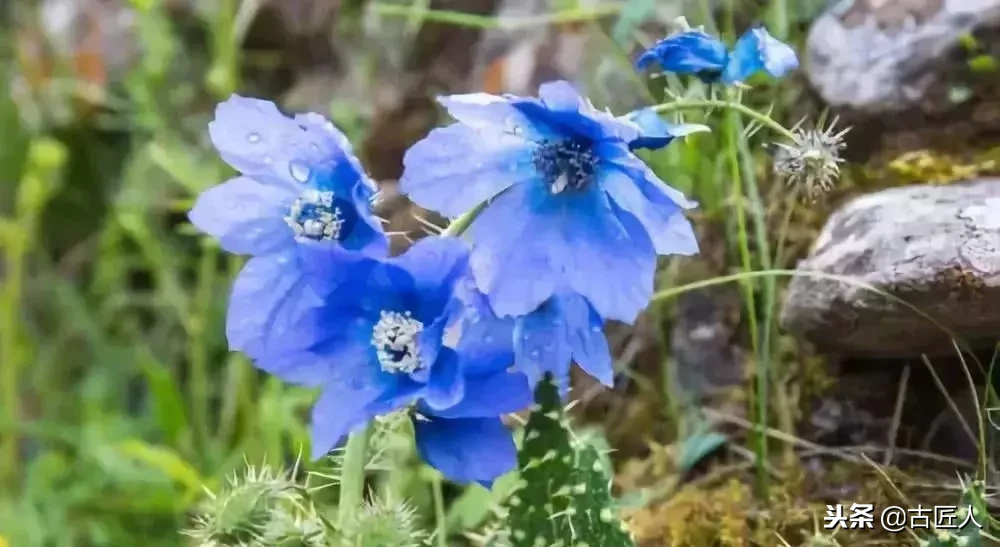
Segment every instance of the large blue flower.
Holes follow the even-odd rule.
[[[302,253],[336,252],[342,249],[381,255],[387,253],[387,241],[369,206],[375,188],[356,158],[346,137],[322,116],[313,113],[287,118],[271,102],[235,96],[217,106],[215,119],[209,126],[211,138],[224,160],[243,174],[201,193],[188,217],[197,228],[217,238],[223,248],[232,253],[253,255],[235,282],[227,320],[227,333],[232,350],[241,350],[256,358],[266,354],[272,325],[302,306],[317,304],[304,279]]]
[[[451,328],[460,326],[464,308],[458,288],[467,275],[468,253],[462,241],[452,238],[427,238],[416,243],[404,254],[394,258],[369,257],[360,253],[309,256],[317,304],[270,328],[275,334],[267,357],[256,360],[259,367],[291,383],[323,387],[313,411],[312,437],[314,458],[332,449],[342,437],[377,416],[415,404],[422,418],[418,429],[424,440],[417,440],[429,462],[457,480],[490,481],[500,465],[510,464],[507,460],[484,461],[480,468],[454,469],[448,463],[465,457],[447,443],[479,431],[488,443],[501,444],[493,424],[500,414],[517,410],[531,401],[526,377],[507,373],[511,358],[487,347],[444,343]]]
[[[781,77],[799,66],[795,52],[786,44],[773,37],[762,27],[753,27],[740,37],[731,51],[717,38],[698,30],[689,30],[660,40],[642,54],[636,61],[637,68],[643,69],[656,62],[666,71],[684,74],[694,74],[708,82],[720,81],[726,84],[744,81],[753,74],[762,69],[774,77]]]
[[[453,218],[485,201],[490,201],[466,232],[474,243],[470,263],[479,287],[487,296],[495,312],[502,316],[526,315],[560,292],[582,295],[602,318],[630,321],[646,306],[652,293],[656,254],[693,254],[698,251],[695,236],[682,210],[696,206],[677,191],[665,185],[630,149],[645,136],[641,124],[595,109],[566,82],[542,84],[539,99],[476,93],[439,99],[459,123],[435,130],[406,153],[401,188],[415,203]]]

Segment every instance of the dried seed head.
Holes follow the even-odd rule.
[[[789,187],[798,188],[806,200],[814,202],[822,195],[830,191],[839,178],[840,172],[840,165],[843,161],[839,154],[845,146],[843,138],[850,128],[836,131],[837,118],[825,127],[821,119],[818,128],[808,129],[802,128],[803,122],[799,122],[792,130],[796,139],[790,143],[776,143],[777,150],[775,154],[773,168],[776,175],[783,179]]]

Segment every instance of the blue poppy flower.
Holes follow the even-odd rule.
[[[720,81],[725,84],[741,82],[762,69],[774,77],[781,77],[799,66],[795,52],[786,44],[773,37],[762,27],[755,27],[742,34],[730,52],[720,40],[699,30],[690,30],[670,36],[659,41],[643,53],[636,61],[637,68],[644,69],[653,63],[658,63],[665,71],[683,74],[694,74],[708,82]]]
[[[323,117],[314,113],[285,117],[272,102],[235,96],[217,106],[215,120],[208,125],[212,140],[224,160],[243,174],[200,194],[188,217],[199,230],[215,237],[226,251],[253,256],[236,280],[228,313],[227,332],[231,348],[255,357],[265,355],[268,327],[278,316],[293,315],[298,307],[317,303],[304,280],[302,253],[333,252],[340,249],[383,255],[389,249],[380,224],[369,208],[374,189],[345,136]]]
[[[401,188],[416,204],[453,218],[485,201],[490,201],[465,232],[473,243],[470,262],[476,282],[499,316],[519,316],[533,311],[556,294],[567,292],[582,295],[602,318],[631,322],[652,296],[656,254],[696,254],[698,246],[690,224],[682,212],[696,205],[661,181],[630,149],[644,134],[640,125],[596,109],[565,81],[542,84],[539,99],[478,93],[445,97],[439,100],[459,122],[433,131],[406,153]]]
[[[426,238],[413,245],[407,252],[395,258],[379,258],[356,253],[310,257],[324,260],[309,264],[319,282],[312,285],[318,304],[272,325],[271,351],[256,366],[288,382],[323,388],[313,410],[312,429],[313,458],[326,453],[347,434],[376,417],[412,405],[436,426],[421,426],[427,440],[418,442],[427,452],[429,461],[457,479],[491,481],[484,470],[500,465],[464,470],[448,468],[448,440],[467,432],[466,425],[490,433],[490,426],[444,420],[482,420],[521,408],[531,400],[526,378],[506,373],[509,366],[496,351],[477,350],[475,346],[446,346],[446,333],[461,322],[463,307],[458,288],[467,274],[468,253],[462,241],[452,238]],[[329,277],[319,274],[329,269]]]

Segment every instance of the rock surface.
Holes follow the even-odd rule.
[[[906,301],[936,320],[940,326],[901,304],[863,287],[828,278],[797,276],[791,281],[782,310],[782,322],[786,329],[804,337],[822,349],[849,355],[871,357],[898,357],[954,353],[950,336],[941,329],[942,325],[967,342],[991,344],[1000,339],[1000,179],[988,179],[945,186],[914,186],[886,190],[855,199],[830,216],[809,257],[799,263],[796,269],[849,277]]]
[[[905,142],[881,144],[899,148],[936,147],[958,139],[970,138],[1000,128],[1000,78],[997,63],[1000,58],[1000,0],[839,0],[815,21],[810,31],[804,56],[807,76],[814,89],[847,123],[858,126],[868,122],[872,125],[854,133],[854,138],[875,132],[882,138],[885,131],[911,131],[919,134],[895,135]]]

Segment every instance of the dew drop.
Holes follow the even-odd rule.
[[[314,142],[310,143],[309,147],[312,152],[317,155],[321,153],[320,148],[318,144]]]
[[[290,162],[289,169],[290,173],[293,178],[300,183],[304,183],[308,181],[310,174],[310,168],[302,162],[298,160]]]
[[[260,142],[261,138],[259,134],[255,132],[252,132],[247,135],[247,139],[249,143],[254,144]]]
[[[540,356],[540,352],[536,349],[530,352],[530,356],[533,358],[537,358]]]
[[[266,165],[270,165],[274,162],[273,158],[269,155],[265,155],[263,158],[263,163]]]
[[[484,338],[484,342],[488,344],[493,342],[494,338],[492,335],[486,335]]]

